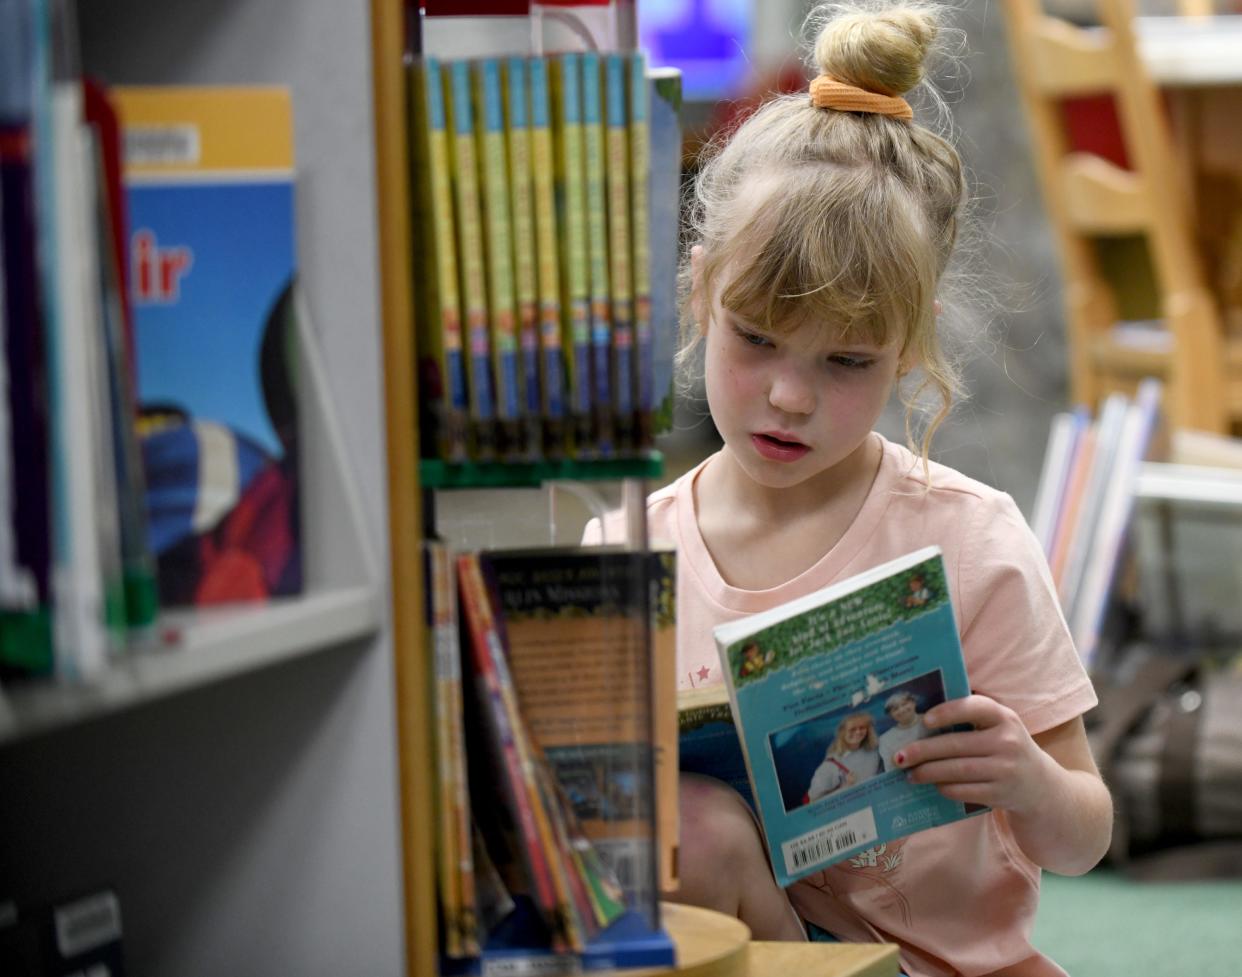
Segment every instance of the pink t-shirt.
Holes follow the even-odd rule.
[[[721,577],[699,532],[691,486],[706,462],[647,499],[651,540],[671,542],[677,549],[677,645],[679,688],[722,681],[712,631],[716,625],[776,606],[921,547],[936,544],[942,549],[972,689],[1013,708],[1034,735],[1084,714],[1097,700],[1068,634],[1042,551],[1010,496],[934,462],[927,491],[920,458],[878,435],[884,449],[878,475],[855,520],[839,541],[814,566],[778,587],[754,592],[733,587]],[[884,941],[900,943],[903,970],[912,977],[997,974],[1012,977],[1064,974],[1028,942],[1038,903],[1040,869],[1021,853],[1003,812],[992,812],[877,847],[792,885],[788,895],[801,916],[845,940],[859,942]],[[615,538],[621,526],[620,515],[605,517],[606,536]],[[585,542],[601,540],[597,521],[587,528]]]

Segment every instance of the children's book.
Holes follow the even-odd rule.
[[[442,65],[447,127],[450,134],[449,151],[458,254],[459,289],[465,320],[466,371],[469,405],[471,452],[474,457],[484,459],[493,457],[496,447],[496,410],[492,377],[483,236],[477,154],[475,142],[469,62],[455,61]]]
[[[292,594],[302,590],[302,553],[298,497],[297,327],[293,297],[296,270],[292,106],[288,89],[229,87],[120,88],[113,92],[124,135],[124,175],[130,220],[128,287],[133,307],[142,452],[146,475],[149,542],[157,557],[161,601],[168,604],[205,604]]]
[[[593,547],[485,552],[481,559],[497,594],[513,676],[523,717],[570,799],[579,822],[622,884],[628,905],[655,922],[657,903],[652,651],[649,641],[649,566],[654,557],[646,552]]]
[[[646,74],[646,63],[642,53],[633,53],[628,58],[627,76],[632,264],[634,359],[635,442],[638,448],[649,448],[653,444],[655,399],[655,355],[651,298],[650,185],[653,179],[651,145],[650,112],[651,95]],[[677,175],[681,172],[678,158]]]
[[[635,444],[634,387],[635,356],[634,327],[634,280],[631,247],[632,231],[631,227],[628,88],[630,59],[628,55],[612,53],[602,56],[603,93],[606,134],[605,151],[606,201],[611,309],[611,360],[612,404],[615,426],[615,440],[618,450],[632,449]]]
[[[502,452],[508,457],[521,457],[523,410],[514,286],[514,256],[504,126],[504,96],[502,91],[500,60],[484,59],[471,64],[478,165],[482,199],[484,257],[495,404]]]
[[[605,126],[600,56],[595,51],[581,54],[582,78],[582,111],[584,200],[587,246],[588,285],[590,320],[591,375],[594,448],[601,455],[611,454],[615,447],[615,415],[611,375],[612,315],[610,304],[610,280],[605,148]]]
[[[557,225],[560,254],[561,313],[566,385],[566,399],[570,424],[569,440],[573,454],[589,454],[593,448],[592,423],[591,324],[587,251],[586,197],[584,170],[582,80],[581,55],[567,53],[548,59],[552,88],[552,112]]]
[[[467,390],[449,154],[449,142],[441,66],[434,57],[417,60],[409,69],[412,169],[414,266],[421,271],[415,293],[419,364],[420,444],[425,454],[456,463],[467,459],[469,399]]]
[[[777,882],[783,886],[859,852],[921,830],[953,822],[985,809],[945,798],[933,784],[911,784],[902,770],[885,768],[889,744],[929,735],[917,717],[938,703],[970,693],[940,548],[927,547],[777,608],[717,627],[714,632],[749,780]],[[904,727],[889,713],[909,695],[916,713]]]
[[[639,362],[649,363],[651,374],[650,409],[653,413],[653,431],[660,433],[671,429],[673,420],[673,365],[678,342],[677,271],[680,265],[679,227],[680,223],[682,167],[682,74],[676,68],[657,68],[647,72],[650,96],[649,140],[648,231],[649,255],[645,263],[637,253],[634,261],[650,270],[651,351],[646,353],[641,285],[637,286]]]
[[[444,542],[429,540],[424,542],[426,633],[433,655],[435,718],[435,748],[438,796],[436,815],[437,878],[440,909],[442,952],[449,957],[471,957],[479,954],[476,888],[465,749],[461,658],[456,597],[456,578],[451,554]]]
[[[554,176],[555,159],[552,129],[548,59],[537,58],[529,60],[530,133],[537,283],[541,393],[545,453],[554,457],[562,455],[565,448],[565,364],[562,339],[560,254]]]
[[[11,571],[0,597],[0,677],[51,673],[53,666],[51,627],[52,561],[51,406],[48,399],[47,322],[38,260],[41,220],[36,207],[37,156],[35,135],[39,71],[36,63],[37,35],[27,9],[21,5],[0,5],[0,278],[4,279],[0,303],[5,381],[1,394],[10,437],[4,442],[11,488],[9,506],[0,515],[11,527],[10,555]]]
[[[520,395],[523,420],[521,453],[529,459],[543,455],[543,397],[541,392],[537,263],[534,229],[529,82],[528,64],[524,58],[512,57],[503,61],[504,122],[511,217],[515,302],[519,353]]]

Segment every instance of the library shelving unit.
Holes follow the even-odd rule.
[[[367,6],[326,0],[236,0],[208,5],[176,0],[154,7],[139,0],[77,5],[84,69],[114,84],[276,84],[290,86],[295,116],[298,267],[307,355],[302,364],[305,596],[258,607],[167,618],[157,634],[162,646],[126,657],[95,686],[70,690],[6,685],[0,705],[0,899],[24,912],[111,887],[119,901],[127,973],[144,975],[301,974],[405,974],[392,634],[389,609],[377,232],[371,23]]]

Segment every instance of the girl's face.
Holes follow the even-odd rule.
[[[843,741],[849,749],[856,749],[862,745],[866,738],[870,729],[870,724],[864,720],[859,719],[847,721],[842,734]]]
[[[897,348],[838,342],[821,323],[805,322],[779,335],[770,334],[722,308],[717,300],[713,300],[706,335],[705,368],[706,393],[712,417],[731,455],[752,481],[766,488],[787,488],[807,483],[831,471],[862,447],[888,400],[898,373],[899,361]]]

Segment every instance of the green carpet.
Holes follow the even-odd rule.
[[[1242,973],[1242,880],[1222,882],[1153,883],[1133,882],[1112,871],[1100,869],[1074,879],[1045,873],[1033,943],[1075,977],[1239,977]]]

